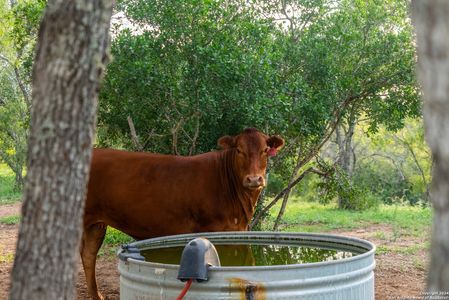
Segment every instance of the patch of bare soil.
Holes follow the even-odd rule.
[[[400,235],[396,238],[392,227],[378,225],[352,231],[343,231],[335,230],[335,234],[357,237],[371,241],[379,248],[376,257],[375,282],[376,300],[401,299],[410,299],[420,296],[425,287],[426,271],[428,262],[427,253],[424,247],[418,247],[427,241],[413,236]],[[18,229],[17,225],[0,225],[0,288],[0,300],[7,299],[9,284],[9,276],[12,266]],[[114,300],[119,299],[119,277],[116,258],[103,256],[97,260],[97,277],[100,291],[107,299]],[[78,300],[89,299],[87,292],[83,270],[80,262],[76,287]],[[19,213],[20,204],[0,206],[0,216],[15,215]],[[416,246],[418,250],[410,254],[407,249]],[[384,248],[396,250],[384,253]]]
[[[99,290],[106,299],[111,300],[117,300],[120,298],[119,293],[119,274],[117,268],[117,261],[113,258],[105,258],[101,257],[97,259],[97,269],[96,267],[97,281],[99,286]],[[78,278],[76,286],[77,292],[77,299],[82,300],[89,299],[87,290],[85,280],[83,269],[81,263],[79,265]]]
[[[18,225],[10,226],[0,224],[0,287],[2,287],[0,290],[0,299],[7,299],[8,288],[4,288],[9,286],[9,278],[12,267],[13,260],[13,256],[15,251],[18,228]]]
[[[21,204],[19,201],[18,203],[2,205],[0,205],[0,218],[13,215],[18,215],[20,214]]]
[[[397,232],[390,226],[380,225],[377,225],[353,231],[334,231],[335,234],[350,236],[367,240],[375,244],[377,248],[375,260],[376,260],[375,277],[375,298],[379,300],[398,299],[419,299],[425,289],[428,263],[429,262],[427,250],[425,248],[426,239],[405,235]],[[388,253],[383,249],[389,249]],[[427,235],[430,240],[430,233]]]

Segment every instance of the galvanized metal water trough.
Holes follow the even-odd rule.
[[[183,246],[193,239],[199,237],[204,237],[210,240],[214,245],[227,244],[242,244],[246,243],[257,244],[305,245],[354,252],[356,256],[329,261],[315,263],[263,266],[209,267],[209,281],[200,283],[193,283],[184,299],[288,299],[320,299],[369,300],[374,299],[374,274],[375,262],[374,258],[375,246],[370,242],[355,238],[326,234],[289,233],[267,232],[216,232],[212,233],[189,234],[149,239],[133,243],[129,245],[140,250],[179,246]],[[185,285],[177,279],[179,265],[175,265],[141,261],[131,258],[125,258],[127,249],[120,249],[119,254],[120,290],[120,300],[137,299],[141,300],[160,299],[175,299]]]

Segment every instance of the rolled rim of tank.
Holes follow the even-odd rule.
[[[332,234],[309,233],[287,232],[239,232],[228,231],[226,232],[211,232],[174,235],[155,238],[139,241],[128,244],[130,246],[142,250],[172,247],[185,245],[191,240],[198,237],[203,237],[209,239],[214,245],[243,243],[260,244],[270,244],[293,245],[305,246],[304,242],[307,242],[306,246],[316,246],[324,249],[323,243],[330,245],[347,246],[347,248],[333,247],[328,249],[349,250],[354,250],[358,249],[360,252],[351,257],[319,262],[293,264],[262,266],[211,266],[209,270],[238,271],[259,271],[267,269],[272,270],[280,270],[317,267],[327,265],[341,264],[364,259],[370,256],[374,256],[376,246],[371,242],[358,238]],[[168,264],[146,261],[142,261],[131,258],[127,259],[135,264],[148,266],[161,267],[167,269],[175,269],[179,268],[179,264]],[[127,250],[119,249],[117,255]]]

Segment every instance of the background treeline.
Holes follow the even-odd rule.
[[[268,187],[256,218],[263,217],[276,201],[283,201],[274,227],[277,227],[292,193],[307,201],[336,202],[340,208],[362,209],[381,203],[405,203],[426,205],[431,159],[423,140],[420,103],[414,69],[416,58],[413,33],[409,17],[409,0],[391,0],[215,1],[209,0],[187,1],[148,1],[124,0],[117,3],[115,19],[112,26],[112,61],[108,66],[100,93],[97,141],[98,146],[184,155],[191,155],[216,149],[216,141],[221,135],[236,134],[246,127],[256,127],[268,133],[283,135],[288,146],[270,162]],[[30,0],[18,1],[1,0],[0,25],[0,159],[16,173],[16,187],[20,188],[23,178],[30,98],[30,68],[38,23],[45,1]]]

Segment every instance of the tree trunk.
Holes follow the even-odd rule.
[[[15,177],[14,190],[19,192],[22,191],[24,184],[23,169],[22,165],[18,165],[16,169],[13,172],[15,173]]]
[[[419,67],[418,72],[423,91],[424,105],[425,137],[432,151],[434,162],[431,196],[434,210],[433,227],[431,249],[431,260],[429,270],[427,290],[432,294],[445,296],[449,289],[449,156],[449,29],[449,0],[414,0],[413,5],[413,13],[417,37]]]
[[[31,128],[28,147],[28,163],[21,223],[15,259],[11,279],[10,299],[73,299],[75,295],[75,279],[85,195],[91,158],[99,82],[107,57],[106,52],[109,42],[108,32],[113,2],[105,0],[78,0],[70,1],[54,0],[49,2],[40,27],[36,57],[33,69],[33,102],[31,114]]]
[[[348,121],[348,127],[346,130],[342,124],[341,124],[336,127],[336,141],[338,148],[338,153],[337,164],[340,168],[351,181],[354,169],[355,157],[353,143],[353,137],[356,123],[353,115],[352,114]],[[340,209],[351,206],[348,200],[339,195],[338,198],[338,206]]]

